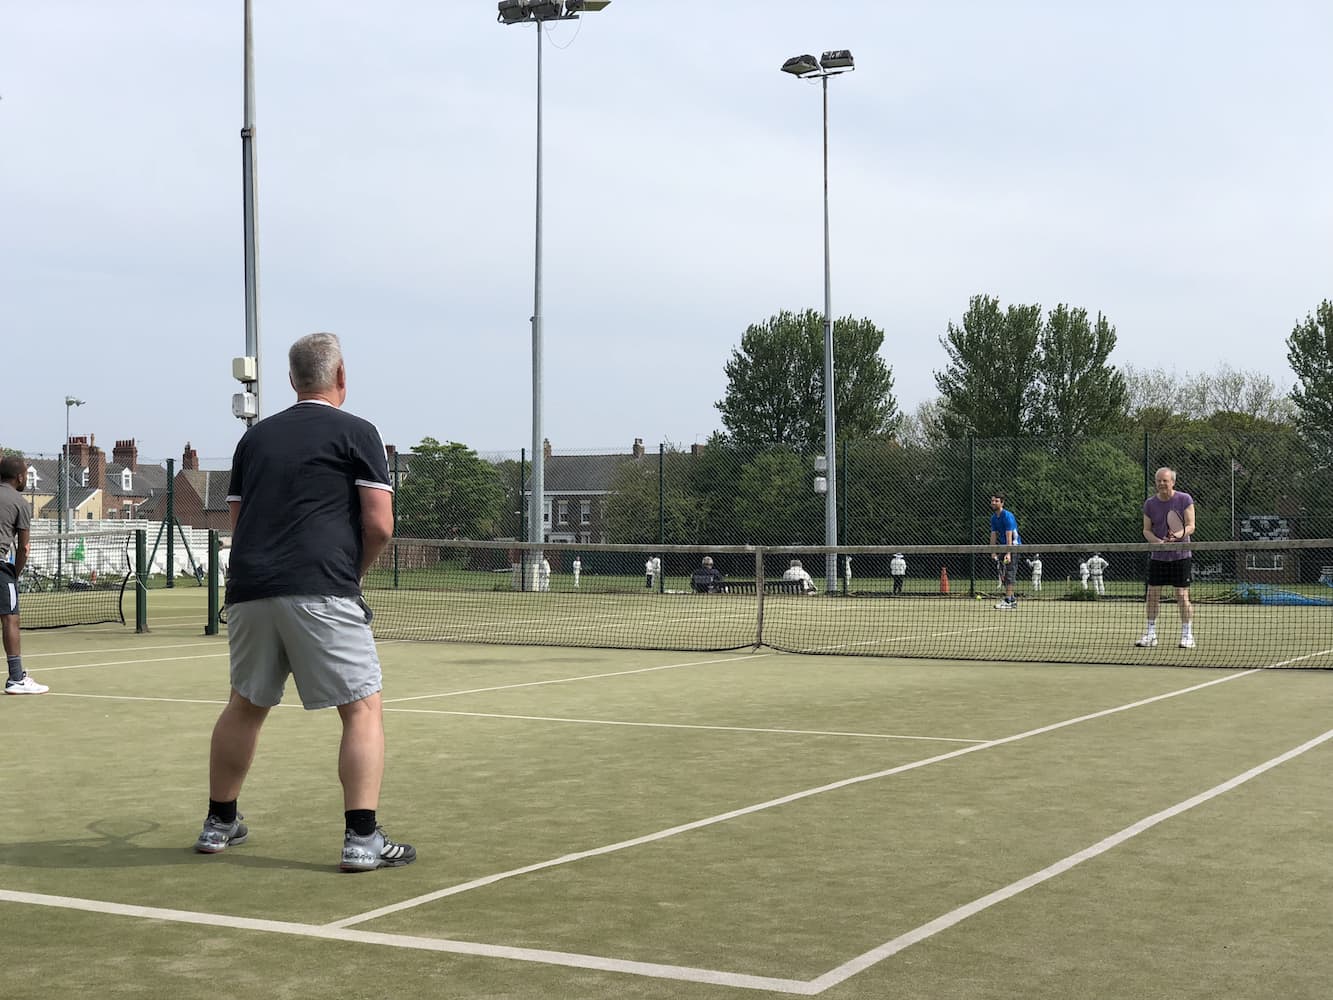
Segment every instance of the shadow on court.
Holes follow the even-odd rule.
[[[182,846],[152,847],[133,844],[134,839],[156,832],[161,827],[156,821],[138,824],[129,832],[114,832],[114,821],[98,820],[85,827],[92,836],[86,838],[8,843],[0,854],[0,868],[65,869],[108,869],[150,867],[169,865],[224,865],[256,869],[324,872],[338,874],[336,865],[267,857],[257,853],[254,846],[246,844],[212,856],[195,853],[192,846],[197,830],[183,829],[181,833]]]

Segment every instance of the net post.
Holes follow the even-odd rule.
[[[166,461],[167,469],[165,526],[167,531],[166,544],[166,581],[165,586],[169,589],[175,588],[174,559],[174,537],[173,528],[176,522],[174,512],[174,496],[175,492],[174,475],[174,459],[169,457]]]
[[[659,442],[658,483],[658,510],[659,508],[658,545],[665,545],[664,474],[664,466],[665,444]],[[658,592],[664,594],[665,590],[664,581],[665,574],[659,570],[656,581]]]
[[[147,621],[147,592],[148,564],[146,540],[146,530],[135,530],[135,574],[136,582],[135,593],[136,605],[135,616],[137,633],[145,633],[149,631]]]
[[[846,545],[850,543],[848,526],[849,474],[848,449],[848,439],[844,436],[842,440],[842,483],[838,490],[838,495],[842,505],[842,510],[839,522],[840,544]],[[845,569],[840,575],[843,594],[845,597],[849,594],[847,576]],[[843,555],[844,560],[848,557]]]
[[[526,518],[528,505],[526,499],[526,448],[520,448],[519,478],[519,512],[520,522],[519,541],[527,541],[527,536]],[[519,589],[522,593],[527,590],[527,569],[529,556],[527,551],[520,549],[518,553],[519,557]]]
[[[764,602],[765,591],[764,564],[765,550],[761,547],[756,549],[755,556],[756,616],[757,614],[755,648],[760,648],[763,644]]]
[[[209,529],[207,547],[208,555],[208,608],[205,635],[219,635],[219,589],[218,582],[220,543],[218,529]]]
[[[963,543],[969,545],[974,544],[972,519],[974,515],[973,508],[975,501],[975,435],[968,434],[968,465],[966,499],[966,536]],[[975,554],[969,554],[969,597],[976,597],[976,583]]]

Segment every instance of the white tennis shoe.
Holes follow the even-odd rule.
[[[1138,639],[1135,644],[1138,647],[1156,647],[1158,644],[1157,636],[1153,633],[1146,633]]]
[[[1179,648],[1194,648],[1196,644],[1194,637],[1192,635],[1182,635],[1179,644]]]
[[[49,687],[36,682],[30,675],[26,674],[20,681],[7,681],[3,692],[8,695],[37,695],[49,692]]]

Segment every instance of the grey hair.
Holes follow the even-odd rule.
[[[1177,474],[1175,469],[1167,466],[1164,466],[1157,469],[1154,475],[1154,482],[1158,474],[1159,475],[1164,472],[1169,473],[1174,484],[1177,478]]]
[[[339,339],[334,333],[316,332],[298,339],[289,349],[289,371],[292,384],[296,392],[313,392],[333,388],[336,384],[337,369],[342,362],[342,354]]]

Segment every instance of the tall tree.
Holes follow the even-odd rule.
[[[1235,369],[1223,363],[1215,372],[1180,373],[1159,368],[1143,369],[1132,366],[1125,366],[1126,408],[1132,423],[1150,429],[1174,416],[1188,420],[1205,420],[1220,412],[1235,413],[1275,423],[1294,423],[1294,403],[1270,376],[1258,371]]]
[[[822,450],[824,439],[824,376],[823,315],[813,310],[796,313],[783,311],[761,324],[749,326],[725,367],[728,384],[724,399],[716,404],[731,440],[738,444],[758,447],[785,446],[804,452]],[[834,350],[835,418],[838,437],[866,437],[891,433],[897,428],[899,413],[893,390],[893,372],[879,354],[885,334],[868,319],[845,317],[835,320],[833,331]]]
[[[1290,396],[1297,407],[1297,424],[1304,437],[1320,454],[1326,462],[1333,459],[1333,303],[1326,299],[1320,303],[1315,313],[1296,325],[1287,341],[1289,364],[1298,380]]]
[[[1003,311],[997,298],[980,295],[973,297],[959,327],[950,322],[940,342],[949,357],[947,369],[935,373],[936,384],[941,396],[940,424],[950,437],[957,438],[972,434],[985,437],[1019,437],[1030,429],[1034,385],[1038,377],[1041,310],[1039,305],[1012,305]]]
[[[413,451],[398,496],[398,534],[404,537],[489,539],[494,537],[505,495],[504,488],[496,467],[480,458],[476,452],[459,443],[442,443],[427,436]]]
[[[1100,313],[1092,324],[1085,309],[1060,304],[1049,312],[1039,339],[1038,403],[1032,416],[1034,431],[1049,436],[1080,437],[1106,433],[1121,425],[1125,412],[1126,389],[1124,376],[1107,362],[1116,342],[1116,331]]]

